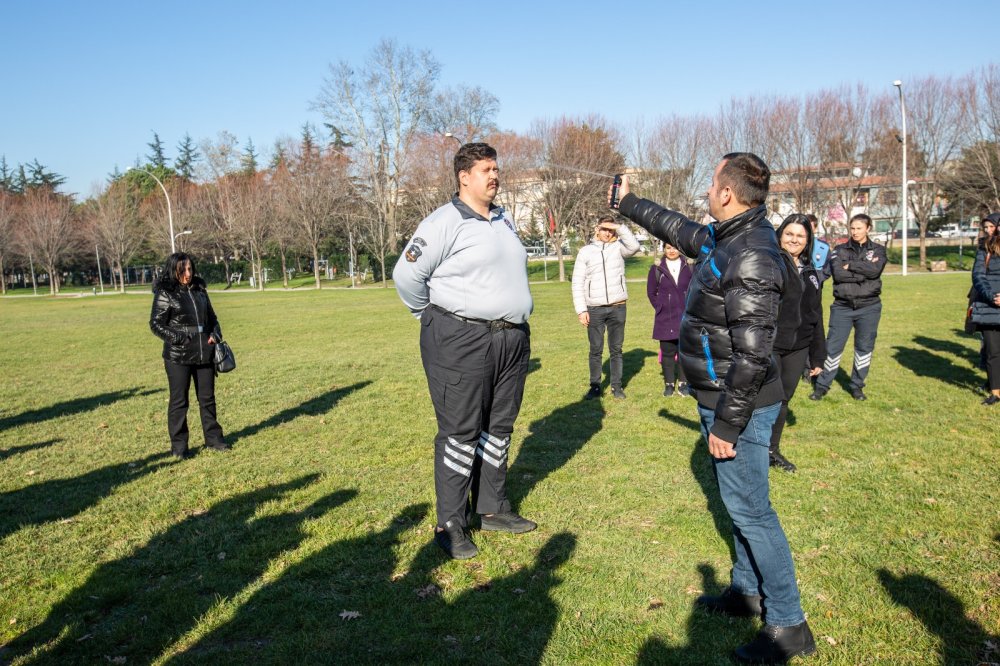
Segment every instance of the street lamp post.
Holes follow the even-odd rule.
[[[193,233],[191,229],[186,229],[180,232],[179,232],[173,236],[174,242],[175,242],[178,237],[186,235],[190,235]]]
[[[136,166],[132,166],[129,170],[141,171],[152,177],[162,190],[167,202],[168,216],[169,232],[171,240],[171,253],[176,253],[176,238],[173,225],[171,204],[169,196],[165,187],[161,180],[152,173],[144,168]],[[183,235],[183,231],[182,233],[176,235]]]
[[[908,188],[907,165],[907,135],[905,103],[901,80],[897,80],[892,83],[898,88],[902,123],[902,184],[901,191],[902,199],[901,203],[902,209],[902,275],[906,276],[908,272],[908,248],[907,244],[908,238]]]
[[[464,141],[453,133],[451,132],[445,132],[443,136],[453,139],[458,142],[460,146],[466,145]]]

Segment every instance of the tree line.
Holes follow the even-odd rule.
[[[27,269],[47,272],[50,291],[58,294],[62,273],[102,256],[115,288],[124,291],[126,267],[137,261],[159,263],[171,248],[167,204],[154,175],[169,193],[174,230],[179,247],[222,266],[229,280],[232,261],[248,267],[262,290],[265,260],[279,265],[287,287],[290,267],[311,266],[315,287],[322,287],[322,258],[345,255],[355,267],[363,253],[383,283],[400,248],[422,218],[449,199],[456,188],[451,160],[460,142],[484,140],[499,149],[502,173],[500,202],[517,221],[526,240],[549,242],[559,255],[560,279],[566,279],[561,248],[569,238],[586,238],[589,226],[604,212],[609,175],[629,171],[640,194],[697,218],[705,214],[703,194],[720,155],[742,149],[760,154],[774,171],[773,188],[794,211],[816,213],[829,229],[840,220],[830,212],[876,206],[901,211],[900,188],[879,187],[883,201],[857,200],[858,191],[872,183],[900,183],[903,141],[897,89],[872,91],[861,85],[844,85],[799,96],[758,96],[732,99],[712,115],[664,116],[616,125],[597,115],[538,120],[524,133],[501,131],[496,124],[501,101],[481,87],[439,87],[440,65],[432,54],[386,40],[377,45],[363,63],[332,63],[311,106],[324,119],[321,128],[306,123],[295,137],[280,138],[262,155],[249,137],[243,144],[227,131],[197,143],[187,134],[179,141],[172,161],[155,131],[143,163],[110,174],[106,184],[81,202],[59,191],[66,179],[36,161],[12,167],[0,160],[0,289],[6,292],[9,274]],[[1000,210],[1000,67],[989,65],[961,77],[927,77],[906,82],[909,210],[919,229],[922,264],[926,232],[941,221]]]

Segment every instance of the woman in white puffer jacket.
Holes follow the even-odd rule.
[[[607,334],[610,354],[610,384],[613,397],[620,399],[626,398],[622,388],[622,348],[626,315],[627,290],[624,276],[625,259],[637,253],[640,246],[626,224],[618,224],[612,217],[605,217],[598,222],[593,240],[579,251],[574,265],[572,284],[574,307],[581,324],[587,328],[590,347],[589,365],[590,388],[585,397],[594,398],[601,396],[600,382],[605,330]]]

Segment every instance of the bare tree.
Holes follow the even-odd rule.
[[[536,226],[543,226],[545,220],[532,218],[532,213],[537,213],[539,209],[538,193],[540,189],[541,179],[539,168],[542,157],[542,144],[540,138],[511,132],[498,132],[488,137],[488,142],[498,151],[498,163],[500,167],[500,190],[496,199],[504,208],[519,229],[528,230],[533,234]],[[452,168],[451,183],[454,188],[454,176]]]
[[[270,238],[273,206],[273,201],[270,183],[264,173],[249,174],[245,173],[225,175],[215,183],[215,205],[222,227],[230,231],[235,242],[247,249],[250,255],[251,268],[258,290],[263,290],[265,285],[262,264],[265,247]]]
[[[14,240],[15,210],[17,196],[13,193],[0,189],[0,294],[7,294],[7,283],[5,271],[5,261],[13,251]]]
[[[585,237],[594,218],[607,210],[606,191],[611,182],[607,175],[623,172],[625,160],[616,147],[616,137],[603,118],[595,116],[582,120],[563,118],[553,122],[536,122],[533,133],[543,147],[546,161],[540,172],[543,188],[543,203],[552,214],[554,225],[550,227],[550,237],[556,249],[559,266],[559,280],[566,281],[562,245],[573,231]]]
[[[871,118],[872,105],[867,89],[860,85],[855,87],[844,86],[840,88],[822,91],[806,100],[804,123],[814,145],[818,159],[817,170],[817,190],[819,194],[817,214],[827,231],[841,229],[846,233],[847,223],[853,211],[867,212],[869,200],[859,196],[866,174],[861,158],[873,137]]]
[[[922,154],[923,160],[908,171],[917,184],[909,189],[909,205],[918,224],[920,236],[920,266],[926,266],[926,235],[931,219],[944,216],[946,204],[942,196],[952,160],[958,156],[963,137],[967,135],[966,124],[968,117],[966,106],[972,97],[973,85],[970,79],[939,78],[931,76],[917,81],[909,86],[906,93],[907,109],[912,125],[912,144],[914,149]]]
[[[442,135],[449,132],[461,142],[474,142],[481,141],[497,131],[496,119],[500,105],[499,100],[491,93],[477,86],[472,88],[462,85],[443,90],[436,94],[426,116],[425,125],[428,133]]]
[[[459,145],[451,138],[439,133],[424,133],[415,136],[410,152],[410,167],[407,171],[399,214],[400,224],[400,233],[405,237],[411,235],[419,221],[448,201],[456,189],[453,167],[454,155]]]
[[[711,140],[711,123],[704,117],[684,117],[672,116],[656,120],[650,127],[639,121],[632,127],[629,136],[629,149],[632,163],[637,170],[632,178],[644,196],[656,201],[693,219],[697,219],[704,210],[702,195],[710,180],[716,156]]]
[[[963,141],[964,146],[954,172],[946,179],[945,186],[952,203],[967,204],[969,211],[983,215],[1000,209],[1000,66],[992,64],[981,69],[973,78],[971,86],[962,89],[969,96],[963,126],[968,131]]]
[[[106,190],[88,202],[86,217],[90,240],[104,251],[104,255],[109,264],[113,289],[125,290],[124,279],[115,280],[115,275],[123,276],[125,267],[145,243],[146,229],[140,220],[137,200],[127,181],[122,178],[111,183]]]
[[[63,263],[75,250],[77,241],[73,223],[72,202],[70,198],[56,193],[49,187],[29,188],[24,195],[24,204],[21,210],[20,242],[25,252],[37,258],[48,274],[50,282],[50,294],[59,294],[61,279],[60,269]]]
[[[347,61],[332,66],[313,105],[340,132],[348,136],[353,145],[350,153],[366,196],[370,200],[366,239],[367,247],[380,260],[384,287],[386,254],[396,252],[401,239],[398,216],[402,184],[406,175],[409,154],[415,137],[431,108],[433,88],[441,67],[428,51],[418,52],[388,40],[379,43],[362,67],[356,71]]]
[[[315,287],[321,289],[320,268],[320,247],[334,228],[339,207],[343,205],[350,188],[347,159],[342,153],[335,151],[321,151],[318,147],[301,143],[288,153],[285,163],[276,169],[274,175],[274,187],[278,214],[294,231],[293,238],[297,238],[312,253]]]

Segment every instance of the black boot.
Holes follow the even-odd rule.
[[[769,447],[769,465],[772,467],[777,467],[787,472],[796,472],[796,466],[783,456],[777,446]]]
[[[742,663],[759,664],[785,664],[791,657],[811,655],[816,651],[815,641],[806,621],[791,627],[778,627],[766,624],[751,643],[738,647],[735,651],[736,660]]]
[[[737,592],[728,586],[719,596],[701,595],[696,600],[695,605],[711,612],[737,617],[747,617],[758,616],[762,615],[761,599],[760,595],[745,595]]]

